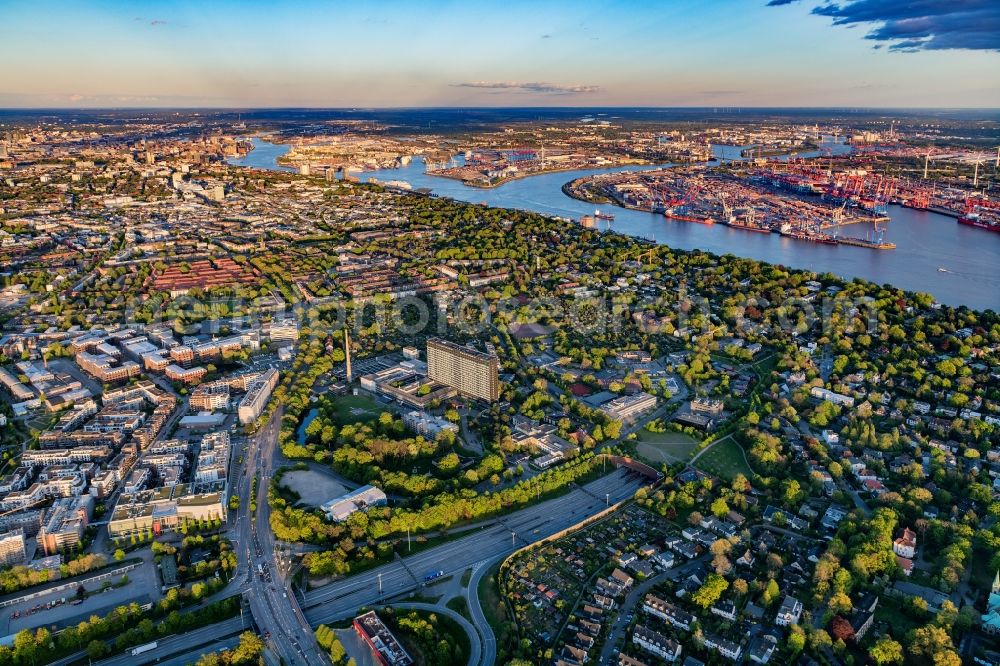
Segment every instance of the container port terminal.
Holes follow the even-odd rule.
[[[1000,233],[1000,203],[977,190],[979,167],[974,168],[972,188],[926,181],[929,157],[924,162],[925,179],[889,175],[878,154],[869,149],[845,156],[826,155],[810,159],[794,157],[786,161],[771,161],[761,158],[722,163],[717,166],[676,167],[640,172],[623,172],[584,177],[566,184],[563,191],[571,197],[594,202],[606,201],[622,207],[663,215],[667,221],[708,225],[719,224],[755,233],[777,233],[794,240],[834,245],[840,244],[879,250],[895,249],[895,244],[886,239],[890,204],[940,213],[956,219],[959,224]],[[842,233],[842,227],[868,225],[863,238]],[[583,226],[599,226],[600,214],[581,218]]]
[[[580,179],[566,185],[567,194],[581,198],[603,197],[622,207],[663,215],[666,223],[721,224],[755,233],[777,233],[794,240],[830,244],[845,244],[874,249],[893,249],[895,245],[884,240],[884,232],[888,218],[885,213],[891,191],[889,184],[877,186],[874,198],[854,201],[849,197],[825,197],[815,190],[811,182],[794,174],[756,168],[740,173],[699,168],[683,169],[672,168],[649,172],[612,174]],[[841,226],[862,224],[872,225],[866,238],[849,237],[838,234]],[[586,226],[595,226],[605,213],[599,213],[580,220]]]

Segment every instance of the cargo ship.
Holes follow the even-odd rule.
[[[978,213],[969,213],[957,219],[958,223],[964,225],[982,229],[993,232],[1000,232],[1000,222],[989,220],[985,220],[980,217]]]
[[[593,215],[594,218],[603,220],[612,221],[616,218],[612,213],[606,213],[596,210]]]
[[[702,218],[679,214],[671,211],[672,210],[668,210],[663,213],[666,218],[680,221],[689,222],[707,225],[714,225],[714,220],[708,217]]]
[[[813,242],[822,244],[837,245],[839,240],[824,234],[795,231],[781,231],[782,236],[798,240]]]
[[[850,237],[838,237],[838,241],[840,244],[880,250],[887,250],[896,249],[896,245],[894,243],[882,241],[875,241],[866,239]]]
[[[727,225],[732,228],[753,232],[764,233],[771,233],[772,229],[769,227],[760,227],[738,222],[731,222]]]

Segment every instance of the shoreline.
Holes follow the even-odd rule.
[[[784,265],[805,270],[812,270],[809,248],[802,245],[803,252],[792,251],[793,256],[789,256],[782,259],[768,258],[768,254],[788,254],[783,250],[762,250],[758,252],[742,252],[732,247],[733,242],[742,245],[741,241],[725,241],[721,244],[729,246],[725,248],[715,248],[715,252],[720,254],[731,253],[743,257],[777,265]],[[979,303],[970,303],[967,299],[953,291],[949,293],[946,284],[929,284],[924,280],[925,284],[900,286],[903,290],[932,294],[944,304],[954,307],[968,307],[974,309],[997,309],[996,304],[987,302]],[[655,230],[661,226],[655,222],[663,222],[662,218],[655,221],[639,223],[645,231],[636,230],[633,234],[616,225],[613,231],[630,237],[639,242],[654,242],[658,244],[665,244],[672,247],[679,247],[665,240],[655,240],[660,234]],[[472,204],[491,205],[486,202],[478,200],[473,192],[488,188],[474,188],[465,186],[460,179],[450,178],[451,181],[461,185],[460,189],[469,189],[467,194],[457,193],[445,194],[440,191],[432,184],[425,186],[432,190],[425,195],[432,197],[439,197]],[[577,205],[581,204],[596,205],[616,205],[624,210],[644,213],[644,217],[653,218],[656,214],[636,209],[611,202],[601,202],[591,201],[573,194],[569,186],[579,178],[562,183],[559,192],[567,201],[572,200]],[[831,266],[826,269],[845,278],[856,278],[879,282],[887,282],[894,285],[899,284],[892,280],[887,280],[884,276],[875,278],[870,275],[868,271],[858,269],[845,271]],[[507,202],[504,204],[496,205],[492,207],[539,212],[534,206],[521,202],[517,203]],[[572,213],[540,213],[552,217],[561,217],[565,219],[573,219],[586,212]],[[913,209],[915,213],[937,213],[941,215],[936,221],[950,221],[954,225],[953,221],[941,211]],[[286,171],[288,167],[279,167],[272,162],[270,165],[262,165],[252,168],[268,169],[282,171]],[[417,196],[426,194],[415,189],[406,192],[412,196]],[[899,247],[896,251],[904,253],[908,251],[905,247]],[[897,210],[910,211],[910,207],[902,206]],[[764,235],[760,233],[752,234],[748,232],[745,237]],[[936,274],[937,267],[936,263],[927,270],[933,270]],[[682,163],[669,166],[691,166]],[[843,255],[846,261],[848,256],[856,253],[848,253]],[[527,173],[518,179],[523,180],[527,178]],[[939,289],[944,289],[945,293],[939,295]],[[649,224],[654,224],[655,228],[647,228]],[[753,242],[756,246],[756,238],[750,238]],[[893,214],[892,218],[896,220],[897,214]],[[891,251],[883,254],[896,254]],[[587,178],[587,173],[580,178]],[[794,246],[801,246],[798,242]],[[664,168],[670,167],[664,164]],[[708,165],[714,163],[710,161]]]
[[[603,167],[598,166],[586,167],[581,167],[577,166],[555,169],[547,169],[542,171],[527,173],[520,173],[491,184],[482,184],[456,176],[430,171],[424,172],[430,176],[440,178],[445,178],[459,182],[468,187],[486,190],[491,189],[495,189],[510,182],[532,177],[556,173],[561,173],[591,169],[605,169],[623,168],[633,166],[658,166],[651,162],[646,163],[634,162],[635,163],[620,164]]]
[[[813,243],[820,242],[832,245],[842,245],[877,250],[896,250],[896,244],[885,242],[872,242],[865,239],[850,237],[828,236],[818,241],[818,237],[799,237],[781,232],[780,236],[794,240]],[[601,202],[585,198],[575,191],[572,184],[588,178],[584,176],[564,183],[561,189],[566,196],[585,203],[604,203],[628,210],[640,212],[652,215],[664,215],[665,218],[693,222],[697,221],[671,217],[647,208],[629,205],[613,197],[607,197],[605,201]],[[717,224],[724,227],[760,233],[779,233],[776,229],[766,228],[759,228],[747,229],[721,221],[713,220],[706,223],[712,225]],[[837,228],[866,222],[863,220],[857,220],[839,225],[832,225],[826,228]],[[892,219],[887,217],[878,220],[887,220]]]

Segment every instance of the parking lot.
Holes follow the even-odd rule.
[[[147,563],[128,571],[128,584],[118,588],[108,588],[105,592],[100,591],[103,582],[85,585],[87,592],[92,593],[81,603],[75,605],[75,590],[66,590],[42,596],[2,609],[0,617],[0,635],[11,635],[23,629],[44,626],[68,624],[67,620],[74,619],[77,623],[95,614],[103,616],[118,606],[133,602],[144,603],[161,598],[159,581],[152,565]],[[49,603],[56,604],[49,608],[44,607]],[[116,579],[108,582],[118,583]]]

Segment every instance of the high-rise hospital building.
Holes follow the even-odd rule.
[[[427,358],[428,376],[434,380],[456,389],[461,393],[490,402],[499,400],[499,381],[498,377],[499,363],[497,356],[488,354],[438,338],[432,338],[427,341]]]

